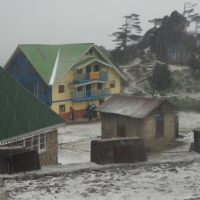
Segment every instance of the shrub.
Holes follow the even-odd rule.
[[[160,92],[160,96],[166,96],[165,92]]]
[[[141,91],[139,90],[135,92],[131,95],[136,96],[145,96],[145,94]]]

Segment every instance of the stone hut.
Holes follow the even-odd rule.
[[[109,99],[98,107],[97,111],[101,113],[102,123],[102,139],[124,137],[139,137],[143,139],[147,150],[160,151],[163,145],[167,145],[174,140],[177,134],[176,132],[178,124],[177,120],[177,108],[167,100],[159,98],[150,98],[136,97],[124,95],[115,95]]]
[[[13,153],[17,153],[26,151],[31,150],[37,150],[39,155],[40,165],[54,165],[58,164],[58,149],[57,128],[65,125],[67,123],[62,118],[49,108],[46,104],[31,93],[22,85],[15,79],[4,70],[0,66],[0,87],[1,89],[0,102],[0,160],[2,161],[0,167],[0,173],[5,173],[4,157]],[[21,148],[14,148],[16,147],[23,147]]]

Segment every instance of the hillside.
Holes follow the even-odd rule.
[[[200,58],[199,35],[196,35],[186,32],[183,25],[184,17],[176,11],[173,11],[170,16],[163,17],[161,26],[152,28],[145,33],[140,42],[128,47],[124,55],[126,55],[126,62],[121,63],[117,63],[119,67],[124,73],[129,80],[123,86],[122,92],[137,96],[149,96],[169,98],[173,103],[183,109],[200,110],[200,82],[198,77],[200,74]],[[171,84],[164,89],[160,90],[153,88],[150,81],[152,73],[156,63],[167,64],[171,74]],[[188,64],[191,60],[196,62],[194,69],[191,69]]]
[[[187,108],[191,110],[197,110],[197,106],[200,111],[200,80],[193,78],[192,72],[188,65],[172,64],[167,63],[171,72],[172,83],[166,89],[162,90],[154,90],[154,97],[163,97],[168,98],[174,103],[182,109]],[[156,62],[162,63],[166,63],[158,58],[155,53],[154,53],[148,48],[143,51],[144,52],[142,57],[134,59],[126,65],[121,65],[119,66],[128,79],[128,81],[123,87],[122,92],[125,93],[136,96],[153,96],[153,90],[151,86],[149,78],[151,75],[154,68]]]

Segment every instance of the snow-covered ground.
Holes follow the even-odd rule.
[[[140,163],[126,164],[100,165],[90,162],[90,144],[91,140],[100,136],[101,132],[101,126],[100,122],[89,124],[69,125],[59,130],[59,161],[63,165],[44,167],[40,170],[36,171],[11,175],[0,175],[0,199],[33,199],[44,200],[59,199],[63,200],[68,199],[72,199],[77,200],[81,199],[110,200],[133,200],[131,199],[144,200],[148,199],[157,200],[189,200],[200,199],[200,190],[199,192],[200,178],[199,172],[200,164],[200,154],[193,152],[187,152],[193,139],[193,129],[200,126],[200,113],[180,112],[179,116],[180,126],[180,133],[182,137],[177,140],[182,144],[177,147],[166,152],[162,152],[157,155],[148,156],[148,161]]]

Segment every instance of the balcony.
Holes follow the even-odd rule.
[[[79,101],[88,100],[100,98],[103,98],[111,95],[111,89],[109,88],[105,88],[103,89],[94,90],[88,91],[72,92],[71,93],[71,99],[74,101]]]
[[[100,80],[104,81],[108,80],[108,73],[107,71],[103,71],[101,72],[96,72],[84,73],[74,74],[74,82],[77,83],[87,82],[93,80]]]

